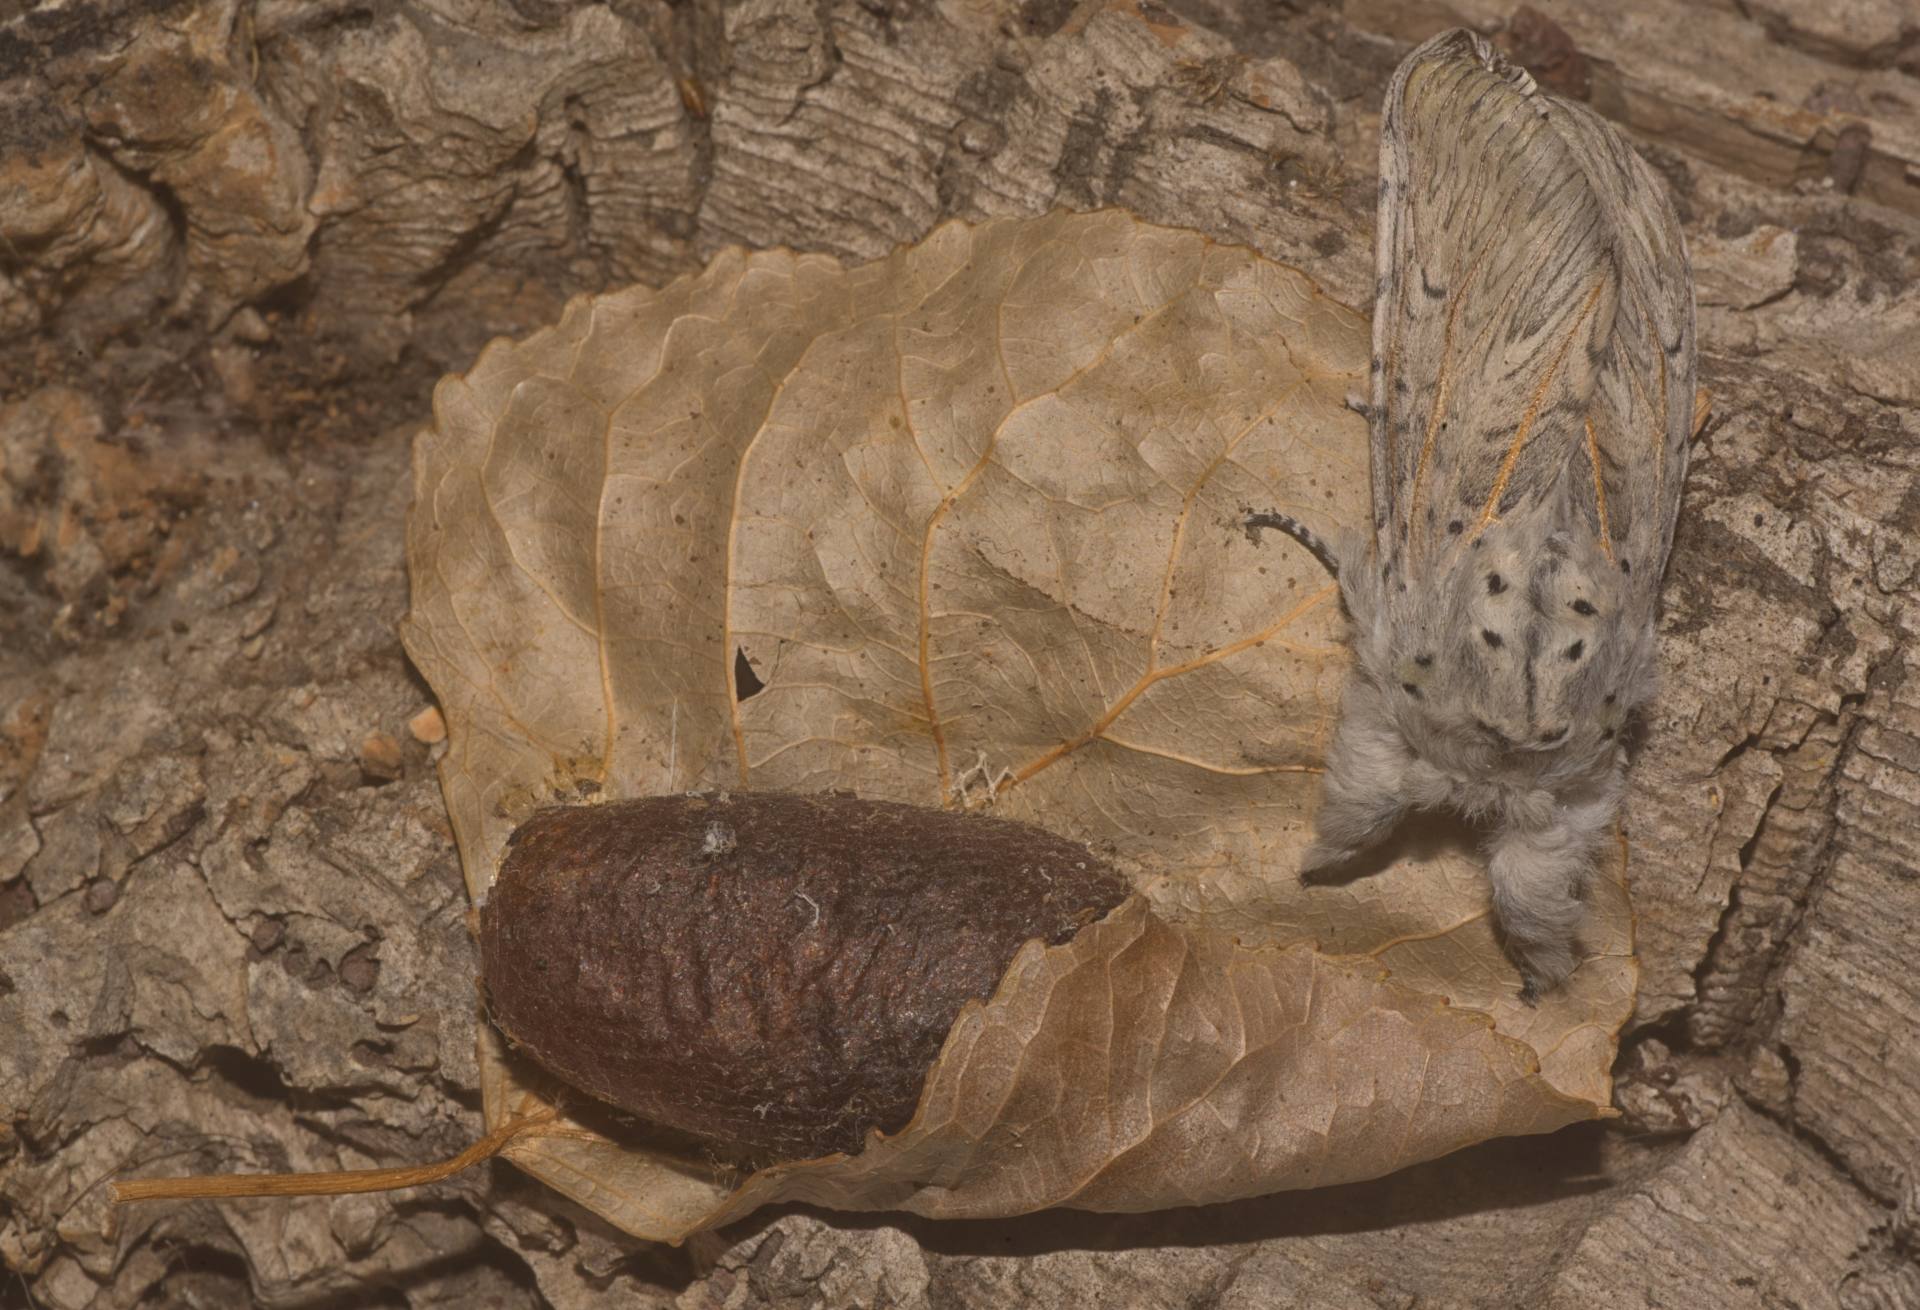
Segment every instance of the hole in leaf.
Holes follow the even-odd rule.
[[[736,652],[733,671],[733,681],[737,701],[744,702],[763,690],[766,684],[757,674],[743,648],[736,648]]]

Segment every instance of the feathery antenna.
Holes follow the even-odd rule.
[[[1275,529],[1285,532],[1311,552],[1337,580],[1340,571],[1338,558],[1326,541],[1299,521],[1278,511],[1254,512],[1244,506],[1241,511],[1246,516],[1243,526],[1250,540],[1258,546],[1260,529]]]

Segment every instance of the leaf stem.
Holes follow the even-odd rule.
[[[149,1200],[286,1196],[334,1195],[402,1189],[440,1181],[499,1153],[517,1137],[553,1122],[557,1112],[549,1107],[530,1115],[512,1117],[452,1158],[428,1165],[375,1169],[275,1174],[220,1174],[116,1181],[111,1184],[111,1198],[115,1205]]]

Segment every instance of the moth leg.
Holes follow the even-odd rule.
[[[1328,754],[1322,803],[1315,817],[1315,839],[1302,856],[1299,872],[1303,877],[1344,862],[1387,833],[1409,808],[1406,774],[1413,760],[1384,700],[1368,686],[1350,687],[1338,730]]]
[[[1584,895],[1599,846],[1612,821],[1616,804],[1609,796],[1605,802],[1556,807],[1552,819],[1542,828],[1504,827],[1495,834],[1490,847],[1489,873],[1495,908],[1509,951],[1522,975],[1521,999],[1530,1004],[1565,980],[1576,968],[1576,935],[1586,913]]]

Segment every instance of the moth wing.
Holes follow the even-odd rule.
[[[1601,522],[1616,557],[1629,561],[1646,595],[1656,588],[1671,546],[1694,421],[1695,387],[1694,295],[1680,222],[1663,182],[1612,126],[1583,106],[1556,102],[1553,113],[1558,131],[1593,182],[1595,195],[1615,236],[1615,261],[1619,274],[1619,300],[1589,413],[1592,423],[1588,468],[1600,491]]]
[[[1374,339],[1372,446],[1376,532],[1385,556],[1433,557],[1456,535],[1469,538],[1517,507],[1546,504],[1583,476],[1586,505],[1578,513],[1600,534],[1608,479],[1633,478],[1626,428],[1659,406],[1658,378],[1643,350],[1617,344],[1619,306],[1637,296],[1648,325],[1692,316],[1689,290],[1684,315],[1653,275],[1662,266],[1654,244],[1678,242],[1678,229],[1656,179],[1604,121],[1541,92],[1478,36],[1458,29],[1435,38],[1406,58],[1392,81],[1384,111]],[[1660,500],[1634,483],[1614,495],[1627,520],[1652,515]],[[1600,391],[1605,422],[1607,446],[1590,442],[1586,426]],[[1675,398],[1676,368],[1668,364],[1667,395]]]

